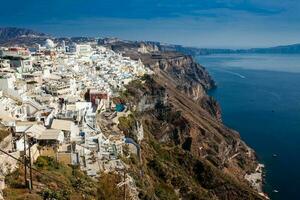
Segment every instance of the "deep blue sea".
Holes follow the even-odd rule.
[[[210,91],[210,95],[214,96],[221,105],[222,109],[224,123],[228,126],[239,131],[243,140],[256,151],[259,159],[265,165],[266,179],[265,190],[273,200],[300,200],[300,55],[294,55],[238,54],[230,55],[219,55],[197,56],[198,62],[205,66],[217,83],[217,89]],[[273,157],[274,153],[278,157]],[[278,193],[274,192],[276,189]]]

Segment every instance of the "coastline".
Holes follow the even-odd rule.
[[[264,193],[263,188],[263,176],[265,165],[260,163],[259,163],[256,168],[255,172],[254,172],[250,174],[246,174],[244,178],[249,182],[254,189],[258,191],[259,194],[267,199],[270,199],[266,193]]]
[[[295,71],[298,69],[299,58],[293,57],[294,65],[288,64],[283,67],[282,63],[291,56],[282,58],[281,56],[273,58],[280,61],[274,66],[272,61],[262,64],[259,59],[249,58],[249,63],[246,63],[244,59],[238,56],[234,56],[230,59],[236,59],[236,64],[244,67],[243,69],[239,68],[234,68],[234,72],[241,73],[249,79],[243,79],[224,73],[220,69],[226,69],[232,67],[227,57],[212,58],[202,57],[197,57],[213,75],[214,79],[218,82],[220,89],[208,93],[218,100],[222,106],[224,123],[232,127],[240,132],[242,137],[252,148],[256,150],[260,161],[265,165],[263,172],[263,190],[271,199],[297,199],[297,184],[293,184],[289,185],[289,183],[299,180],[299,176],[295,173],[299,167],[298,156],[293,152],[298,152],[299,148],[296,141],[299,137],[294,133],[299,132],[299,126],[296,125],[299,117],[298,112],[290,112],[290,110],[295,110],[299,109],[299,105],[297,101],[299,93],[296,86],[299,82],[299,73],[285,72],[279,72],[275,70],[281,67],[285,70],[294,67]],[[259,69],[261,70],[251,69],[254,64],[258,66],[270,66],[267,70]],[[288,134],[294,136],[292,140],[286,139]],[[266,55],[266,61],[274,55]],[[293,166],[286,165],[290,162],[296,163]],[[281,155],[275,158],[273,154]],[[272,132],[272,140],[269,139]],[[288,144],[289,148],[283,148]]]
[[[255,189],[258,193],[258,194],[267,199],[271,199],[270,198],[268,194],[264,192],[264,173],[265,165],[261,163],[257,160],[258,162],[257,166],[254,172],[247,174],[244,175],[244,179],[248,181],[253,189]],[[227,72],[231,74],[239,77],[243,79],[245,78],[245,77],[237,73],[226,71],[224,69],[224,72]],[[209,96],[213,97],[214,99],[214,96],[209,93],[209,92],[213,90],[214,88],[207,90]],[[199,63],[200,63],[197,57],[193,56],[194,59]],[[215,82],[213,75],[212,78]]]

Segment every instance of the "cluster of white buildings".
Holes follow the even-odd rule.
[[[68,164],[78,165],[91,176],[96,176],[102,171],[113,170],[124,167],[122,163],[118,158],[126,141],[123,135],[112,136],[103,134],[97,121],[97,116],[103,112],[115,112],[116,105],[112,100],[124,86],[129,82],[151,72],[139,61],[132,60],[102,46],[87,44],[71,44],[67,46],[64,41],[57,45],[49,38],[43,46],[38,45],[34,50],[19,47],[5,48],[0,48],[0,125],[11,130],[11,142],[2,148],[6,151],[12,153],[18,152],[20,157],[31,148],[31,163],[40,155],[56,157],[58,161]]]

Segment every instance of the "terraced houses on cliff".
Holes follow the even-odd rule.
[[[0,53],[0,118],[1,128],[9,130],[10,134],[1,143],[1,149],[18,159],[28,155],[30,149],[30,162],[33,163],[40,156],[48,156],[55,157],[58,161],[66,164],[77,165],[91,176],[97,176],[102,172],[125,168],[123,162],[117,158],[122,152],[122,148],[128,140],[120,133],[116,135],[104,134],[97,118],[102,113],[107,113],[111,116],[110,120],[118,123],[119,111],[123,116],[129,113],[126,109],[126,105],[122,105],[122,109],[116,109],[120,102],[116,103],[114,99],[127,83],[150,72],[140,61],[132,60],[102,46],[87,43],[81,44],[71,44],[67,45],[63,42],[57,45],[48,38],[43,46],[38,45],[32,49],[16,47],[6,48],[1,48]],[[4,175],[18,167],[17,162],[8,155],[0,153],[1,159],[6,163],[2,163],[0,170]],[[4,187],[4,180],[0,178],[2,182],[0,190]]]

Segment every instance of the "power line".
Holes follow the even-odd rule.
[[[40,171],[39,170],[34,168],[30,166],[27,166],[27,167],[32,169],[34,171],[40,174],[45,176],[50,179],[61,184],[62,185],[66,186],[64,187],[68,187],[70,186],[53,177],[48,175],[48,174],[45,173]],[[1,152],[20,162],[23,165],[25,165],[23,161],[13,156],[1,149],[0,148],[0,152]],[[88,193],[80,188],[76,188],[78,189],[87,194]]]
[[[40,174],[45,176],[50,179],[59,183],[67,187],[68,187],[70,186],[66,184],[57,179],[52,177],[45,173],[40,171],[39,170],[29,166],[26,166],[32,169],[34,171]],[[0,150],[1,152],[9,156],[18,161],[22,164],[24,165],[23,161],[13,156],[6,152],[1,149]]]

